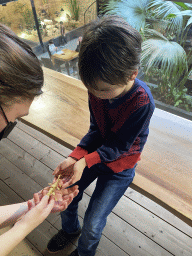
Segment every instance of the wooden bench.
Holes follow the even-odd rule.
[[[131,186],[134,189],[148,197],[168,210],[192,227],[192,159],[191,155],[192,149],[192,122],[168,113],[156,108],[150,124],[150,133],[146,144],[142,154],[142,158],[136,169],[136,175]],[[70,149],[74,149],[81,139],[86,133],[89,127],[89,121],[88,98],[87,91],[81,81],[75,79],[44,67],[45,80],[44,89],[44,94],[34,101],[30,109],[30,113],[27,117],[21,118],[22,122],[36,129],[63,145]]]

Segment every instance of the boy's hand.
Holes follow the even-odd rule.
[[[66,159],[54,170],[53,175],[55,175],[55,177],[53,181],[54,182],[55,182],[59,174],[63,177],[61,178],[63,182],[66,182],[70,180],[74,173],[74,169],[73,171],[74,164],[78,161],[70,157],[69,157]]]
[[[59,174],[61,174],[61,180],[64,182],[70,179],[71,179],[70,184],[71,185],[75,183],[79,180],[80,180],[82,175],[83,171],[87,164],[86,163],[85,158],[83,158],[78,161],[72,158],[69,157],[64,161],[57,167],[53,173],[53,175],[55,175],[53,182],[55,182]]]
[[[74,174],[71,180],[72,185],[73,184],[80,180],[83,172],[86,166],[87,166],[85,158],[82,158],[74,164]]]

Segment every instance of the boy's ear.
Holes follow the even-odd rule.
[[[138,73],[138,69],[135,71],[134,71],[130,79],[131,80],[135,80],[136,76],[137,78]]]

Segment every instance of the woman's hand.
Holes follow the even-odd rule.
[[[48,196],[44,196],[38,205],[37,205],[29,211],[19,220],[15,223],[14,227],[17,227],[22,226],[22,230],[27,234],[29,233],[45,220],[47,218],[54,206],[54,201],[53,197],[49,198],[51,199],[49,200]]]

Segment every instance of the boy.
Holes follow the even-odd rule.
[[[75,149],[66,160],[57,167],[53,174],[57,175],[61,173],[66,175],[73,174],[73,183],[77,182],[79,186],[79,193],[65,212],[61,212],[62,228],[48,243],[48,250],[51,252],[56,252],[62,249],[71,241],[81,233],[77,248],[70,256],[94,256],[107,218],[134,178],[135,172],[135,168],[138,162],[149,132],[149,123],[155,107],[152,95],[149,89],[145,83],[136,78],[140,64],[141,46],[141,37],[138,31],[129,26],[123,19],[117,16],[105,16],[91,23],[84,34],[79,55],[79,73],[82,81],[88,90],[89,97],[90,119],[90,129]],[[77,211],[78,203],[81,199],[84,191],[97,177],[97,182],[96,186],[85,214],[83,226],[81,231],[78,219]]]

